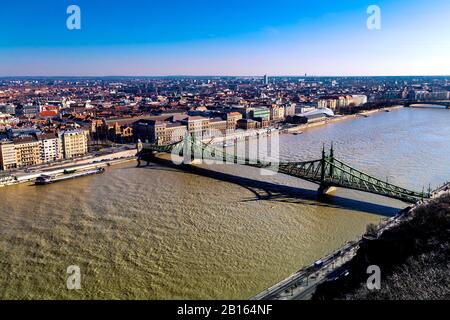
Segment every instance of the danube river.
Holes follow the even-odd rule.
[[[363,233],[368,223],[375,223],[384,217],[393,215],[405,205],[398,201],[339,188],[334,197],[325,202],[316,202],[315,185],[282,175],[261,178],[258,170],[236,166],[205,168],[203,172],[187,173],[159,165],[137,168],[135,162],[119,166],[108,168],[107,173],[42,187],[20,185],[0,189],[0,298],[49,299],[89,299],[94,298],[167,299],[248,298]],[[293,160],[310,160],[319,158],[322,144],[334,141],[337,157],[357,168],[400,185],[420,191],[430,183],[435,186],[450,178],[450,110],[434,109],[402,109],[387,113],[379,113],[366,118],[358,118],[311,129],[300,135],[281,136],[281,151],[284,157]],[[81,268],[81,291],[70,291],[66,289],[67,267],[75,264]]]

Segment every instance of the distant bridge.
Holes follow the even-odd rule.
[[[311,161],[299,162],[276,162],[278,163],[256,161],[229,154],[224,149],[220,150],[202,142],[189,138],[175,144],[163,146],[150,145],[146,144],[138,154],[139,162],[143,160],[149,162],[154,158],[155,153],[171,153],[184,157],[184,164],[192,163],[193,155],[197,155],[197,159],[223,160],[226,163],[234,163],[273,171],[302,179],[319,185],[319,194],[325,194],[335,187],[341,187],[366,192],[400,200],[409,203],[414,203],[431,197],[431,192],[428,193],[412,191],[377,178],[354,168],[335,158],[332,146],[328,155],[323,148],[321,159]]]
[[[414,105],[435,105],[445,107],[446,109],[450,109],[450,100],[408,100],[402,102],[405,107],[410,107]]]

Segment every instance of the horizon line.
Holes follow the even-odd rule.
[[[122,78],[158,78],[177,77],[194,78],[205,77],[226,78],[224,77],[233,78],[260,78],[265,76],[273,78],[326,78],[360,78],[364,77],[368,78],[383,77],[450,77],[450,74],[435,75],[431,74],[401,75],[330,75],[277,75],[264,74],[258,75],[200,75],[178,74],[173,74],[171,75],[0,75],[0,79],[9,78]]]

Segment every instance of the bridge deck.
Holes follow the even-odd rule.
[[[150,153],[155,152],[160,152],[169,153],[174,152],[180,155],[191,157],[195,155],[195,159],[203,159],[224,161],[227,163],[233,163],[271,170],[318,184],[323,188],[328,187],[341,187],[371,193],[393,198],[410,203],[415,203],[426,198],[430,198],[430,194],[412,191],[402,187],[397,186],[372,176],[356,169],[335,158],[333,148],[328,156],[324,150],[321,159],[312,161],[300,162],[279,162],[281,163],[256,161],[235,155],[231,155],[225,151],[214,148],[209,145],[189,139],[190,143],[182,142],[167,146],[145,146],[141,152],[139,157],[143,158]]]

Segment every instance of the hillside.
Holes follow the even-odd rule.
[[[325,283],[319,286],[313,299],[318,300],[330,299],[387,300],[421,300],[450,299],[450,195],[446,194],[441,197],[403,212],[404,218],[402,222],[377,236],[375,226],[369,226],[362,245],[357,254],[350,263],[348,276],[340,279]],[[366,281],[369,276],[366,272],[369,265],[378,265],[381,270],[381,290],[367,290]]]

